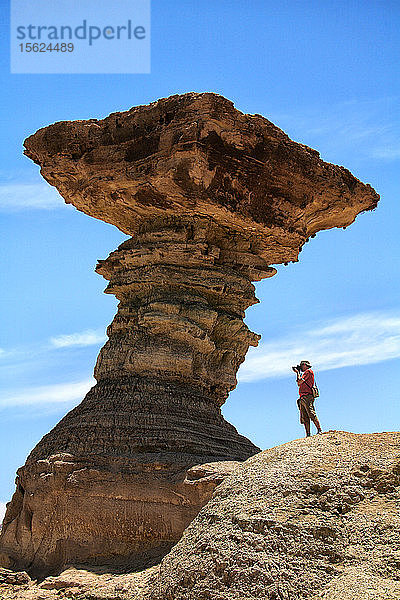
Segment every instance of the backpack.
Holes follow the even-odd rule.
[[[319,390],[317,384],[313,384],[315,385],[312,388],[312,394],[314,398],[314,399],[318,397],[319,397]]]
[[[314,383],[313,387],[309,386],[309,385],[305,380],[304,382],[310,389],[314,399],[320,396],[319,391],[317,384],[316,385],[315,380],[314,378]]]

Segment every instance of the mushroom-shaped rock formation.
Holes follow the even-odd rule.
[[[174,96],[98,120],[59,122],[40,130],[25,141],[25,154],[40,166],[43,177],[60,191],[66,202],[89,215],[113,224],[131,237],[95,269],[110,282],[105,292],[115,294],[119,301],[118,311],[107,331],[109,339],[100,353],[95,369],[96,384],[81,403],[38,443],[17,475],[17,489],[6,513],[0,544],[2,566],[29,569],[31,573],[48,572],[67,563],[132,563],[144,552],[161,552],[178,540],[182,532],[209,497],[216,484],[216,477],[189,476],[187,470],[195,465],[218,461],[242,461],[260,450],[221,417],[220,407],[236,384],[236,373],[250,345],[257,346],[260,337],[243,324],[246,308],[257,302],[253,283],[276,273],[270,265],[296,260],[304,242],[318,230],[351,225],[358,213],[375,207],[379,197],[369,185],[362,184],[344,168],[323,162],[316,151],[290,140],[286,134],[262,116],[240,113],[229,100],[212,93],[191,93]]]

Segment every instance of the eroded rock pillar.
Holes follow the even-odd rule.
[[[256,346],[260,336],[250,331],[243,321],[246,308],[258,302],[252,281],[275,273],[258,254],[254,242],[214,223],[208,216],[195,219],[175,218],[144,221],[137,236],[126,241],[105,260],[99,262],[96,271],[110,281],[105,292],[115,294],[119,301],[118,311],[107,331],[109,339],[100,352],[95,369],[97,382],[80,405],[71,411],[32,451],[25,466],[18,470],[18,487],[5,520],[2,544],[6,565],[28,569],[34,573],[46,573],[68,563],[107,562],[112,556],[117,564],[132,563],[145,553],[162,553],[174,543],[210,496],[216,484],[213,478],[204,481],[188,478],[187,471],[191,466],[212,461],[244,460],[260,450],[223,418],[220,408],[236,384],[236,373],[250,345]]]

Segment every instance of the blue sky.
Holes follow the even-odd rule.
[[[87,217],[68,205],[41,179],[37,167],[22,154],[22,141],[39,128],[58,120],[96,118],[177,93],[211,91],[228,96],[242,112],[264,114],[294,139],[319,150],[324,160],[343,165],[382,194],[377,210],[361,215],[349,229],[322,231],[303,248],[299,263],[279,267],[276,277],[255,284],[260,304],[248,309],[245,323],[262,337],[258,348],[251,348],[238,374],[239,383],[223,408],[224,416],[263,449],[302,436],[295,402],[297,388],[289,366],[304,357],[314,364],[321,392],[317,407],[323,428],[363,432],[399,430],[398,390],[400,386],[399,217],[400,130],[399,111],[400,4],[392,1],[264,1],[217,0],[152,0],[151,74],[142,75],[10,75],[8,35],[8,5],[2,0],[1,97],[0,192],[1,250],[0,429],[0,508],[12,496],[15,472],[36,442],[70,409],[79,402],[91,385],[94,363],[116,309],[116,299],[102,293],[106,283],[94,270],[97,259],[105,257],[127,237],[111,226]]]

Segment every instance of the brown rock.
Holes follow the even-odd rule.
[[[355,434],[339,431],[331,431],[323,434],[290,442],[251,457],[217,488],[212,498],[185,531],[181,540],[161,562],[158,575],[140,599],[147,600],[392,600],[400,599],[400,433]]]
[[[375,207],[379,197],[371,187],[356,180],[346,169],[323,162],[316,151],[291,141],[281,130],[260,115],[246,115],[235,109],[232,103],[219,95],[189,93],[110,115],[107,119],[57,123],[40,130],[25,141],[26,154],[41,166],[42,176],[59,190],[67,202],[90,215],[113,224],[132,236],[96,268],[110,282],[105,292],[115,294],[119,301],[118,311],[107,331],[109,338],[96,361],[95,376],[98,381],[80,405],[67,414],[55,428],[40,441],[18,473],[17,489],[7,511],[0,539],[0,562],[5,566],[46,574],[67,564],[139,564],[146,552],[160,556],[170,548],[210,496],[220,478],[205,474],[199,479],[188,479],[187,470],[195,465],[220,461],[243,461],[260,450],[222,418],[220,408],[236,384],[236,373],[250,345],[256,346],[260,337],[243,323],[246,308],[257,302],[253,283],[277,272],[269,265],[296,260],[306,239],[318,230],[351,224],[358,213]]]
[[[66,454],[60,454],[30,462],[18,471],[18,486],[4,520],[0,560],[11,569],[22,565],[37,576],[59,571],[67,563],[97,565],[107,564],[114,570],[128,565],[137,570],[156,563],[180,537],[181,533],[211,496],[214,488],[241,463],[230,461],[200,465],[188,469],[189,457],[170,456],[157,462],[157,456],[143,454],[135,460],[131,457],[105,458],[96,455],[83,458]]]
[[[276,263],[297,258],[298,248],[308,236],[322,229],[349,225],[360,211],[374,208],[379,197],[370,186],[362,184],[345,169],[322,161],[317,151],[292,141],[284,132],[262,116],[244,114],[236,109],[231,101],[212,93],[188,93],[158,100],[146,106],[135,107],[126,112],[114,113],[105,119],[56,123],[37,132],[25,141],[26,155],[40,165],[43,177],[57,188],[66,201],[89,215],[113,224],[131,236],[140,231],[144,220],[161,218],[160,223],[163,227],[171,216],[175,222],[177,216],[196,217],[202,215],[235,232],[249,234],[252,246],[260,245],[267,262]]]
[[[23,571],[19,572],[12,571],[4,568],[0,568],[0,586],[11,585],[15,586],[28,585],[32,583],[31,579],[27,573]]]
[[[114,574],[105,567],[87,570],[70,567],[57,576],[46,578],[42,583],[16,587],[10,583],[0,587],[0,597],[5,600],[38,600],[75,598],[81,600],[396,600],[400,598],[399,562],[400,556],[400,433],[356,434],[339,431],[331,431],[311,438],[296,440],[261,453],[236,466],[185,531],[181,539],[159,564],[134,573]],[[210,465],[192,470],[192,477],[210,472]]]
[[[136,573],[122,574],[113,574],[105,568],[99,568],[88,570],[69,567],[59,575],[47,577],[41,583],[33,582],[27,585],[17,587],[11,584],[0,585],[0,600],[62,600],[66,599],[87,600],[130,600],[139,599],[146,588],[157,567],[152,567]]]

